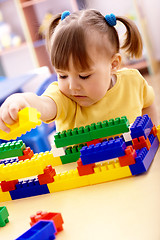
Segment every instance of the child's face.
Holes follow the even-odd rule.
[[[90,66],[90,69],[80,72],[76,70],[74,66],[72,57],[70,57],[69,62],[69,71],[64,70],[60,69],[55,69],[58,75],[58,82],[59,88],[63,94],[77,103],[81,106],[86,107],[88,107],[94,104],[103,98],[105,95],[110,86],[111,82],[112,68],[112,63],[111,58],[106,56],[107,55],[103,53],[98,51],[90,45],[90,51],[88,51],[92,54],[90,56],[93,62]]]

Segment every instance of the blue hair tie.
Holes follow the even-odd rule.
[[[61,20],[64,20],[68,15],[69,17],[70,13],[69,11],[64,11],[61,15]]]
[[[110,27],[111,25],[111,27],[116,25],[116,16],[113,14],[108,15],[108,13],[105,17],[105,19],[107,22]]]

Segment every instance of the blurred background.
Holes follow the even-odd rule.
[[[159,107],[160,99],[159,95],[160,85],[160,72],[159,68],[160,58],[160,23],[159,18],[160,4],[160,0],[111,0],[113,1],[105,0],[39,0],[0,0],[0,106],[6,97],[13,93],[18,92],[32,91],[41,94],[51,81],[55,81],[56,79],[48,54],[46,50],[44,37],[45,31],[45,27],[50,18],[55,14],[67,10],[71,12],[81,9],[92,8],[99,10],[104,15],[112,13],[116,15],[124,15],[135,21],[142,35],[144,46],[142,58],[138,60],[134,59],[128,59],[122,52],[123,58],[123,65],[121,66],[138,69],[143,74],[150,84],[154,87],[156,94],[157,107],[159,118],[160,120],[160,112]],[[120,34],[120,36],[124,34],[124,30],[122,24],[117,24],[116,27]],[[54,128],[53,124],[44,130],[49,135]]]
[[[121,0],[74,0],[16,0],[0,0],[0,75],[12,78],[23,74],[27,72],[43,66],[47,66],[50,72],[54,72],[45,48],[45,42],[43,37],[45,32],[45,25],[52,15],[66,10],[74,11],[85,8],[93,8],[99,10],[104,15],[111,13],[118,15],[124,15],[135,21],[140,30],[143,37],[144,47],[143,55],[142,59],[138,61],[126,59],[124,55],[123,61],[125,65],[138,68],[140,70],[145,72],[154,73],[158,70],[158,63],[160,60],[160,24],[159,20],[160,0],[127,0],[129,1]],[[121,32],[123,32],[123,27],[118,24],[117,29]]]

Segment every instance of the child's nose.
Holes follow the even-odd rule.
[[[75,79],[70,79],[69,84],[69,89],[72,90],[79,90],[81,88],[79,82]]]

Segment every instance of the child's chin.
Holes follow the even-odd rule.
[[[94,104],[90,102],[91,103],[87,102],[76,102],[80,105],[78,106],[85,107],[89,107]]]

